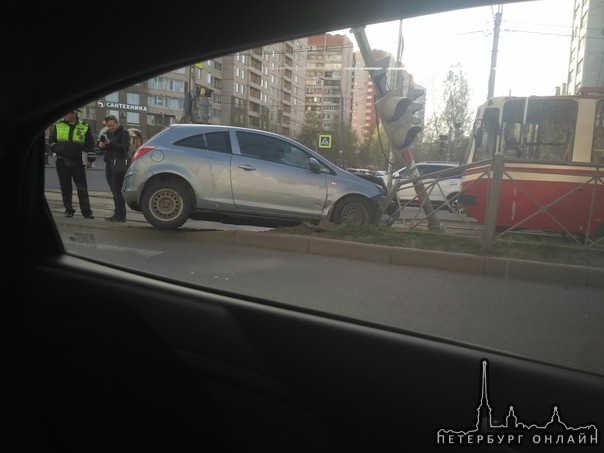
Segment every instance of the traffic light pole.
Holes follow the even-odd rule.
[[[366,67],[372,79],[376,93],[376,109],[380,120],[383,124],[389,139],[389,155],[392,156],[397,151],[402,153],[402,158],[412,178],[419,178],[420,176],[409,148],[421,130],[421,127],[413,123],[414,106],[413,102],[422,91],[408,86],[407,95],[412,97],[405,97],[401,86],[393,90],[388,88],[387,73],[390,57],[378,62],[374,60],[363,26],[351,30],[354,34]],[[441,232],[445,231],[434,211],[422,181],[418,179],[414,184],[415,191],[428,220],[429,229]],[[389,203],[393,196],[396,196],[401,183],[397,182],[396,184],[390,184],[386,200]]]
[[[352,28],[351,30],[354,34],[365,65],[371,77],[377,94],[377,98],[380,98],[386,95],[388,91],[387,84],[387,78],[386,74],[389,64],[390,56],[379,62],[374,60],[371,51],[364,28],[364,27]]]
[[[414,188],[416,192],[420,205],[424,212],[428,221],[428,228],[431,230],[446,233],[446,228],[442,225],[435,212],[424,185],[422,181],[420,180],[414,183]],[[413,178],[421,177],[418,170],[417,170],[415,162],[410,150],[407,148],[402,151],[402,159],[412,179]],[[399,189],[400,183],[398,183],[393,186],[394,191]]]

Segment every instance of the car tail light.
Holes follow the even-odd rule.
[[[147,153],[153,150],[156,147],[150,146],[143,146],[139,148],[138,148],[134,154],[132,158],[133,161],[141,157]]]

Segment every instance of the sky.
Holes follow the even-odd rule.
[[[417,84],[427,88],[427,111],[431,102],[435,104],[442,103],[442,83],[450,67],[458,65],[468,82],[471,92],[471,101],[475,107],[486,101],[494,40],[495,14],[501,11],[501,20],[498,44],[494,96],[513,95],[517,96],[554,94],[555,87],[565,82],[568,69],[573,8],[573,0],[535,0],[519,3],[489,6],[402,20],[403,44],[402,62]],[[400,20],[377,25],[368,25],[365,29],[370,47],[390,52],[393,56],[397,55]],[[357,49],[355,36],[347,30],[339,30],[339,34],[347,34]]]

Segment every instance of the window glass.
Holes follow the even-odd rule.
[[[240,148],[241,154],[247,157],[252,157],[273,162],[282,162],[285,151],[285,142],[262,134],[243,132],[237,132],[237,136]]]
[[[126,122],[127,124],[136,125],[140,125],[140,113],[136,112],[132,112],[128,111],[127,113],[126,111]]]
[[[310,169],[309,161],[310,155],[305,151],[295,146],[289,144],[285,144],[283,151],[282,162],[290,165],[306,169]]]
[[[572,158],[573,146],[577,120],[578,104],[575,100],[527,98],[507,101],[504,105],[502,116],[504,131],[504,152],[513,151],[515,157],[534,160],[571,162]]]
[[[201,134],[195,135],[181,139],[175,142],[175,145],[215,151],[226,153],[230,153],[231,151],[230,141],[228,136],[228,132],[213,132],[211,133]]]
[[[589,76],[596,73],[587,38],[582,49],[572,30],[574,2],[544,1],[505,5],[499,39],[501,45],[493,93],[485,80],[485,69],[492,65],[493,13],[491,6],[420,17],[369,25],[365,29],[371,50],[387,65],[385,89],[409,96],[409,87],[421,87],[426,93],[413,101],[414,118],[422,130],[413,143],[402,150],[389,141],[400,131],[387,125],[377,104],[381,88],[372,79],[354,34],[349,28],[262,46],[251,42],[249,50],[218,56],[200,44],[200,61],[208,61],[202,69],[186,66],[150,76],[136,84],[91,100],[82,109],[81,119],[86,119],[96,139],[106,128],[103,118],[112,113],[125,128],[135,124],[145,141],[124,180],[123,193],[127,201],[127,225],[102,221],[113,214],[113,198],[106,179],[104,150],[96,149],[97,159],[85,172],[95,218],[87,223],[77,214],[66,219],[56,168],[57,156],[47,148],[46,196],[67,253],[198,288],[240,294],[257,300],[292,306],[506,351],[506,342],[518,321],[539,312],[545,326],[550,320],[545,291],[539,307],[515,303],[509,280],[480,274],[482,290],[472,289],[471,267],[460,261],[455,285],[430,299],[431,306],[410,306],[400,287],[408,274],[419,281],[431,273],[425,291],[436,288],[441,277],[410,262],[393,272],[394,260],[379,265],[346,259],[319,241],[299,252],[275,256],[272,251],[228,243],[230,254],[222,255],[205,240],[207,231],[281,232],[289,226],[274,226],[285,218],[300,236],[330,234],[353,216],[382,219],[386,210],[375,181],[381,177],[386,186],[393,174],[403,180],[411,178],[404,157],[408,151],[422,175],[447,169],[460,162],[487,165],[501,150],[506,157],[567,167],[604,163],[604,100],[592,107],[587,121],[573,99],[583,87],[597,86]],[[459,252],[483,254],[485,231],[492,231],[496,245],[518,243],[539,236],[541,241],[570,240],[563,245],[591,253],[568,259],[582,268],[601,262],[603,242],[601,172],[597,184],[574,192],[598,196],[573,204],[571,221],[559,221],[557,215],[568,211],[545,197],[563,185],[549,186],[531,198],[540,204],[532,218],[549,218],[548,230],[514,225],[505,234],[498,223],[487,229],[485,219],[468,211],[470,203],[486,203],[490,186],[477,170],[473,197],[464,197],[457,172],[436,185],[429,194],[440,202],[433,210],[407,205],[378,225],[397,238],[424,233],[442,240],[441,250],[450,250],[469,237],[479,246]],[[459,329],[460,304],[496,287],[504,303],[493,311],[476,301],[473,308],[488,316],[498,341],[471,337],[474,332],[488,331],[486,324],[473,329]],[[185,217],[175,231],[156,232],[141,205],[146,197],[128,198],[144,177],[153,177],[153,188],[168,180],[170,185],[159,189],[153,213],[158,223],[172,215]],[[507,181],[516,192],[502,204],[502,214],[517,222],[521,206],[519,198],[530,184],[517,185]],[[211,115],[196,115],[193,97],[209,93]],[[376,236],[345,238],[351,242],[377,242],[387,254],[397,247]],[[554,326],[539,339],[546,345],[561,331]],[[369,169],[365,175],[341,174],[341,168]],[[186,161],[183,155],[207,156],[205,161]],[[217,129],[224,126],[242,126],[236,133]],[[320,262],[310,258],[309,249],[321,252]],[[139,105],[140,111],[127,110],[121,102]],[[567,180],[579,180],[579,174],[592,175],[584,168]],[[329,147],[324,147],[319,137],[330,135]],[[544,22],[552,23],[555,31],[543,31]],[[418,199],[415,187],[409,187],[410,198]],[[78,206],[77,190],[73,187],[72,202]],[[555,351],[541,359],[554,362]],[[572,161],[584,153],[585,163]],[[404,52],[397,57],[398,48],[404,43]],[[178,127],[189,131],[178,136]],[[421,164],[446,161],[450,164]]]

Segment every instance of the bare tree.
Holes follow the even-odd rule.
[[[460,63],[450,67],[442,84],[443,89],[442,93],[442,104],[438,103],[435,108],[431,117],[425,122],[424,137],[424,142],[436,143],[440,136],[447,136],[449,145],[453,155],[458,154],[460,144],[464,136],[468,136],[471,131],[474,112],[470,104],[470,92],[468,82],[463,72]]]
[[[443,99],[445,103],[445,108],[442,117],[444,124],[450,128],[459,122],[461,131],[466,135],[470,133],[473,113],[470,104],[470,92],[468,82],[459,64],[450,68],[443,83]]]

